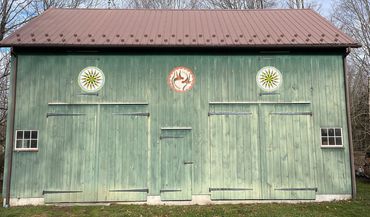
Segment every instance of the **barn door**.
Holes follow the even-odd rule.
[[[149,114],[145,105],[127,105],[105,106],[101,105],[99,111],[99,154],[97,168],[98,168],[97,183],[98,201],[146,201],[146,197],[148,192],[147,180],[148,162],[147,163],[148,155],[148,128]]]
[[[211,146],[211,185],[209,189],[212,200],[249,199],[257,199],[261,197],[260,184],[260,175],[258,137],[258,107],[255,105],[211,105],[209,115],[210,142]]]
[[[262,181],[263,192],[264,199],[315,199],[316,189],[313,172],[310,166],[313,159],[310,158],[313,148],[311,127],[312,121],[312,114],[309,106],[305,105],[278,105],[270,106],[266,105],[261,107],[261,120],[260,129],[264,136],[261,140],[262,166],[262,172],[263,176]]]
[[[51,106],[47,115],[47,140],[45,146],[45,151],[48,155],[45,171],[47,178],[46,185],[43,192],[46,203],[61,202],[75,202],[96,201],[96,196],[94,186],[94,178],[96,174],[94,169],[96,149],[95,150],[96,118],[95,109],[91,107],[77,106]]]
[[[162,202],[170,200],[175,201],[183,201],[192,199],[191,180],[192,182],[192,164],[193,164],[191,156],[192,138],[192,133],[191,129],[169,128],[166,129],[162,128],[160,137],[161,153],[161,185],[160,194]]]

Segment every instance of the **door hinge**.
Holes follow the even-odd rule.
[[[209,188],[209,192],[216,191],[251,191],[254,189],[250,188]]]
[[[161,141],[163,139],[172,139],[181,138],[185,138],[182,136],[160,136]]]
[[[42,195],[49,194],[58,194],[63,193],[61,194],[66,193],[81,193],[84,191],[50,191],[44,190],[42,193]]]
[[[311,116],[314,114],[311,112],[272,112],[269,114],[274,115],[307,115]]]
[[[159,193],[172,192],[180,192],[183,190],[179,189],[163,189],[159,191],[161,192]]]
[[[318,188],[317,187],[313,188],[277,188],[273,190],[282,191],[313,191],[317,192],[318,190]]]
[[[145,116],[149,117],[150,115],[150,113],[147,113],[143,112],[145,113],[112,113],[112,115],[125,116]]]
[[[228,115],[234,115],[238,116],[247,115],[251,115],[254,113],[250,112],[208,112],[208,116],[218,115],[222,116],[223,115],[227,116]]]
[[[149,189],[124,189],[120,190],[109,190],[109,192],[144,192],[149,193]]]
[[[47,113],[46,116],[47,118],[53,116],[84,116],[87,114],[79,113]]]

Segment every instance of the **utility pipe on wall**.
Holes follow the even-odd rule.
[[[8,114],[9,121],[8,124],[9,122],[8,128],[9,126],[8,135],[9,137],[7,151],[6,156],[7,154],[7,166],[6,187],[6,197],[4,207],[6,208],[10,207],[10,192],[11,182],[12,168],[12,164],[14,145],[14,128],[15,118],[16,96],[16,92],[17,70],[18,66],[17,61],[17,56],[12,47],[11,52],[12,58],[14,58],[14,63],[13,61],[12,68],[13,74],[10,85],[11,85],[10,91],[10,98],[11,102]]]

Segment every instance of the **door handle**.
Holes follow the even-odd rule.
[[[184,161],[184,165],[189,165],[194,163],[195,162],[189,161]]]

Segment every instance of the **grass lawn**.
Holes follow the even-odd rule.
[[[186,206],[172,206],[122,205],[100,206],[59,207],[51,206],[39,206],[13,207],[8,209],[0,208],[0,216],[32,216],[36,217],[57,216],[134,216],[155,216],[159,217],[182,216],[255,216],[267,216],[265,217],[280,216],[288,217],[291,216],[309,216],[320,217],[341,216],[345,217],[354,216],[359,216],[363,217],[370,216],[370,181],[362,180],[357,181],[358,193],[358,198],[352,201],[348,201],[321,203],[282,204],[273,203],[269,204],[232,205]]]

